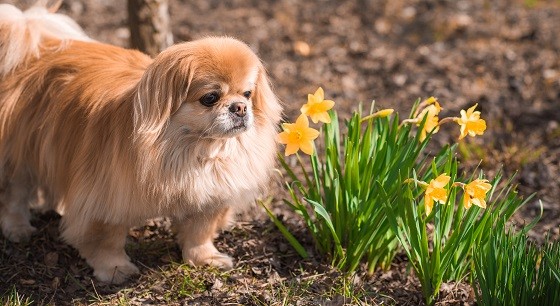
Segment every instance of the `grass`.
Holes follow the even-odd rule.
[[[312,274],[307,271],[301,269],[288,277],[279,277],[269,282],[264,282],[251,276],[254,267],[244,266],[227,272],[206,268],[193,268],[183,264],[174,263],[162,269],[142,276],[140,282],[145,284],[141,288],[123,289],[114,294],[91,301],[94,305],[102,305],[113,304],[124,305],[147,301],[157,302],[169,305],[182,304],[185,300],[194,303],[221,303],[265,305],[293,305],[295,301],[306,300],[313,300],[319,303],[336,299],[357,305],[365,305],[377,295],[366,291],[362,284],[354,282],[351,277],[342,274],[334,270],[323,273]]]
[[[34,301],[30,299],[30,298],[20,294],[14,286],[12,289],[0,296],[0,305],[5,306],[25,306],[32,305]]]
[[[477,302],[481,305],[560,305],[560,276],[557,272],[560,268],[560,242],[545,242],[544,246],[540,247],[529,241],[526,235],[527,228],[516,233],[511,229],[507,232],[504,225],[502,229],[492,232],[489,244],[479,247],[475,250],[474,271],[477,290],[476,289]]]

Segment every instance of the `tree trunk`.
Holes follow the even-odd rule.
[[[153,57],[173,43],[173,38],[170,29],[170,22],[168,6],[168,0],[128,0],[128,10],[131,47],[146,53]]]

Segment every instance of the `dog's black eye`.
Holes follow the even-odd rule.
[[[220,98],[220,94],[217,92],[212,92],[207,94],[206,94],[199,99],[201,100],[199,100],[202,105],[209,107],[214,105]]]
[[[248,99],[251,97],[252,93],[252,91],[245,91],[243,94],[244,97]]]

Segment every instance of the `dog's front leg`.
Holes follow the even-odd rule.
[[[178,242],[182,250],[183,261],[194,266],[198,266],[209,265],[224,269],[229,269],[233,268],[233,262],[230,257],[218,251],[215,247],[212,241],[218,230],[226,223],[226,218],[229,218],[228,208],[212,211],[206,211],[203,213],[193,214],[182,220],[175,220],[178,232],[177,237]]]

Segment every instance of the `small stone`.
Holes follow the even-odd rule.
[[[416,17],[417,11],[413,6],[409,6],[407,7],[406,7],[402,10],[401,15],[405,20],[412,20]]]
[[[390,23],[386,20],[382,19],[379,19],[374,23],[374,27],[377,33],[384,35],[389,34],[390,30],[391,32],[391,27]]]
[[[405,84],[407,80],[407,76],[403,74],[399,74],[401,75],[396,75],[393,77],[393,81],[397,86],[401,87]]]
[[[310,55],[311,51],[309,44],[303,41],[295,41],[293,45],[294,52],[299,55],[306,57]]]
[[[223,282],[221,280],[217,279],[216,279],[212,285],[211,289],[214,290],[218,290],[223,287]]]
[[[50,252],[46,254],[44,258],[44,264],[49,267],[53,267],[57,265],[59,257],[58,253],[56,252]]]
[[[21,279],[19,280],[22,285],[32,285],[36,283],[36,281],[31,279]]]
[[[56,290],[60,285],[60,278],[58,277],[54,277],[52,281],[51,282],[51,289]]]

